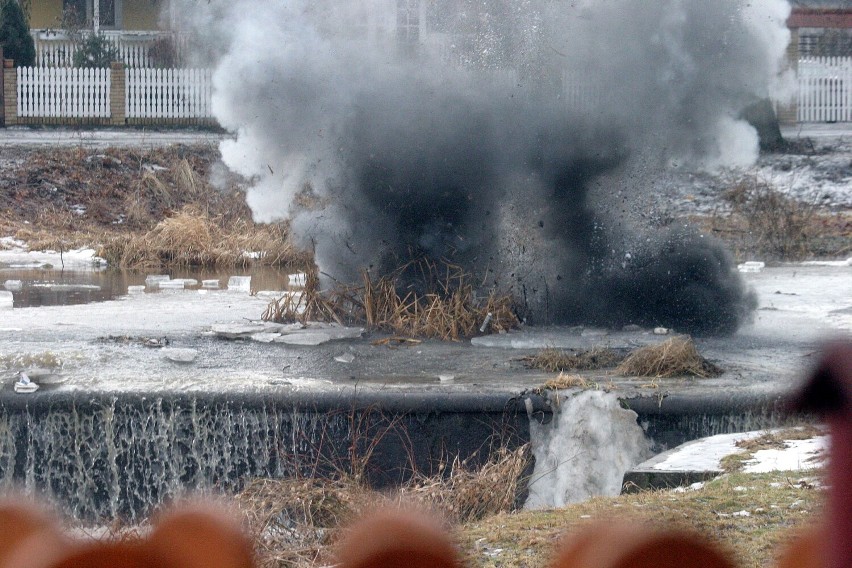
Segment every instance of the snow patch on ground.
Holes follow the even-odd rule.
[[[29,251],[24,242],[18,240],[10,236],[0,238],[0,265],[12,268],[35,268],[48,266],[61,267],[78,270],[87,269],[98,269],[106,267],[106,261],[96,255],[96,250],[88,248],[74,249],[66,251],[56,251],[52,250],[40,251]]]
[[[738,442],[755,439],[767,433],[767,431],[753,431],[741,433],[717,435],[690,442],[672,450],[664,459],[644,469],[652,469],[662,471],[722,471],[721,462],[725,457],[743,452],[743,449],[737,446]],[[828,445],[828,435],[820,435],[804,440],[784,440],[784,449],[768,449],[754,451],[753,458],[744,462],[743,472],[751,473],[760,473],[774,471],[791,471],[812,469],[823,466]],[[781,429],[768,431],[777,434],[786,431]]]

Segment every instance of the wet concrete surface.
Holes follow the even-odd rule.
[[[602,346],[625,350],[665,340],[649,330],[631,332],[569,328],[532,328],[460,342],[427,341],[400,345],[375,345],[384,335],[369,334],[359,339],[335,341],[314,347],[224,340],[209,332],[215,323],[257,321],[270,300],[236,291],[184,291],[126,296],[118,300],[74,306],[48,306],[0,311],[0,356],[5,363],[1,396],[38,398],[49,392],[153,393],[255,393],[266,396],[313,397],[356,394],[364,399],[427,394],[436,399],[474,397],[504,401],[540,386],[555,374],[529,369],[520,358],[545,347],[580,349]],[[760,303],[753,322],[731,337],[696,338],[701,353],[726,371],[716,379],[654,379],[619,377],[610,370],[582,373],[591,381],[617,390],[624,398],[663,401],[692,398],[737,406],[737,401],[773,401],[791,388],[807,368],[823,340],[852,330],[852,266],[798,265],[772,267],[745,276],[758,293]],[[19,370],[59,362],[58,381],[31,395],[14,394],[11,389]],[[146,345],[146,340],[167,338],[170,348],[193,349],[198,353],[193,363],[177,363],[164,358],[160,349]]]

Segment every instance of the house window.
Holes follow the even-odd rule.
[[[800,30],[799,37],[799,55],[805,57],[845,57],[852,56],[852,30],[827,28],[823,29],[810,28]]]
[[[397,37],[401,44],[408,45],[416,44],[419,40],[420,24],[419,10],[419,0],[397,0]]]
[[[63,0],[63,25],[76,27],[83,26],[87,20],[86,0]]]
[[[99,22],[101,27],[117,27],[117,4],[118,0],[98,0],[99,4]]]

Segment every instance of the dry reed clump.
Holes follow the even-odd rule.
[[[558,376],[545,382],[542,386],[540,390],[560,390],[572,388],[579,388],[583,389],[590,388],[593,384],[584,377],[580,375],[572,374],[565,374],[564,372],[560,372]]]
[[[797,259],[806,256],[810,248],[810,241],[815,235],[814,219],[817,208],[815,203],[805,203],[789,198],[769,182],[752,176],[745,176],[735,181],[729,189],[723,194],[723,198],[730,204],[732,212],[742,223],[741,231],[754,241],[754,247],[758,252],[780,259]]]
[[[603,347],[595,347],[588,350],[572,350],[568,352],[564,350],[553,348],[542,349],[534,355],[522,357],[521,360],[530,368],[538,369],[550,372],[562,372],[580,370],[596,370],[613,367],[624,359],[624,355],[612,349]]]
[[[529,444],[525,444],[513,449],[502,446],[492,453],[488,461],[479,468],[470,467],[467,460],[454,459],[448,476],[416,477],[401,490],[402,495],[420,504],[434,509],[444,517],[457,522],[466,522],[479,520],[488,516],[514,510],[522,483],[527,480],[522,476],[532,460]]]
[[[356,476],[344,474],[334,479],[298,478],[277,480],[262,479],[251,482],[237,497],[237,505],[246,519],[246,525],[256,544],[259,564],[264,567],[303,567],[324,565],[331,560],[331,549],[341,528],[380,505],[410,508],[414,504],[428,508],[447,519],[461,522],[480,519],[492,514],[514,510],[523,474],[531,460],[529,444],[513,449],[501,447],[494,451],[490,459],[480,468],[470,467],[466,461],[455,459],[447,475],[418,476],[394,491],[381,493],[372,490]]]
[[[707,360],[700,355],[692,339],[688,336],[672,337],[660,344],[644,347],[633,352],[616,368],[616,372],[622,375],[643,377],[666,378],[687,375],[702,377],[713,377],[722,374],[722,369]]]
[[[360,513],[375,505],[383,497],[350,478],[327,480],[295,478],[277,480],[261,479],[251,482],[237,497],[237,505],[245,517],[248,531],[253,537],[260,566],[267,567],[302,567],[322,565],[331,559],[331,546],[338,530],[359,517]]]
[[[246,221],[239,222],[226,226],[202,212],[194,204],[183,208],[179,213],[160,222],[151,230],[141,236],[123,235],[106,239],[98,253],[111,265],[123,268],[143,268],[159,266],[245,266],[252,264],[275,266],[298,264],[306,261],[306,254],[299,251],[290,241],[286,227],[279,225],[256,226]]]
[[[286,295],[270,304],[262,316],[263,320],[281,322],[317,320],[341,323],[362,323],[372,329],[410,337],[422,337],[456,341],[462,338],[488,332],[503,332],[518,326],[519,322],[514,312],[511,297],[492,294],[483,300],[477,299],[469,275],[457,266],[446,263],[443,267],[445,271],[439,279],[434,277],[440,270],[438,266],[424,262],[422,270],[430,272],[424,280],[433,282],[433,291],[422,293],[411,291],[401,293],[400,275],[412,265],[407,265],[392,274],[374,280],[367,272],[363,272],[363,287],[340,287],[326,293],[319,291],[319,277],[310,276],[303,293]]]

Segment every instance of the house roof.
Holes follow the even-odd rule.
[[[787,22],[789,28],[801,28],[805,27],[824,28],[852,28],[852,7],[848,3],[843,7],[794,7],[790,16]]]
[[[796,411],[816,413],[823,416],[830,415],[835,415],[852,411],[852,340],[832,342],[825,348],[818,364],[802,388],[793,399],[792,408]]]

